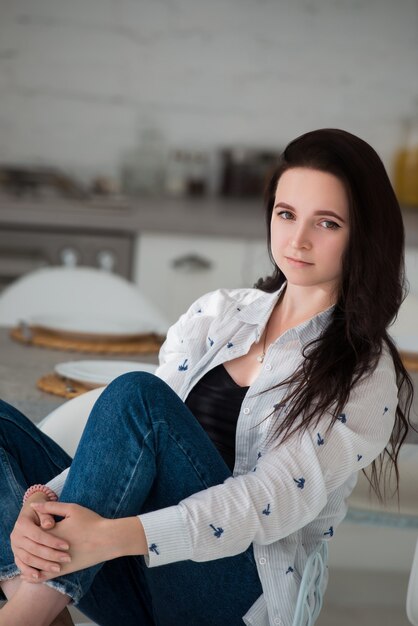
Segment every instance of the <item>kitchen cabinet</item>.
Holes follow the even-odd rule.
[[[134,256],[133,278],[143,293],[159,307],[171,323],[175,322],[194,300],[203,294],[221,287],[232,288],[252,286],[259,276],[268,274],[270,266],[265,244],[262,240],[252,240],[241,238],[207,237],[190,235],[185,236],[146,232],[138,236]]]

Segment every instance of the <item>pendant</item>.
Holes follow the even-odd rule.
[[[261,355],[257,356],[257,360],[259,363],[263,363],[265,355],[265,353],[264,351]]]

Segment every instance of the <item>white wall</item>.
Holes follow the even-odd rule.
[[[135,144],[139,131],[148,124],[160,130],[167,145],[210,147],[230,143],[265,145],[279,148],[299,133],[321,126],[339,126],[356,133],[372,143],[390,168],[392,154],[400,139],[400,119],[414,114],[418,93],[418,3],[414,0],[185,0],[0,0],[0,161],[48,163],[65,166],[76,174],[115,173],[125,152]]]

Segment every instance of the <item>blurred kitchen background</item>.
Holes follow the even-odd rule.
[[[0,286],[6,285],[22,273],[47,264],[92,265],[121,274],[135,281],[156,303],[172,307],[166,313],[172,322],[197,295],[220,285],[250,285],[270,267],[265,251],[261,189],[271,164],[289,140],[307,130],[328,126],[342,127],[368,140],[379,152],[393,180],[409,167],[416,187],[407,182],[402,198],[410,245],[418,244],[417,192],[418,126],[418,6],[416,0],[342,0],[224,0],[220,1],[170,0],[0,0]],[[410,146],[409,165],[404,157]]]
[[[266,254],[262,191],[267,174],[281,149],[298,134],[320,127],[340,127],[361,136],[375,147],[385,164],[400,200],[406,226],[408,279],[418,294],[418,1],[407,0],[123,0],[0,0],[0,290],[31,270],[50,265],[89,265],[131,279],[173,322],[198,295],[219,287],[250,286],[271,268]],[[340,557],[331,581],[327,611],[320,626],[351,624],[405,625],[404,597],[414,541],[401,548],[393,529],[371,529],[393,553],[391,572],[375,553],[373,575],[361,560],[361,548],[353,555],[348,537],[345,564]],[[347,584],[352,588],[351,601],[347,599]],[[349,579],[344,564],[352,570]]]

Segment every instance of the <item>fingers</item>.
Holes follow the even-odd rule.
[[[51,574],[58,575],[61,571],[61,566],[71,562],[71,558],[68,554],[43,551],[39,551],[35,555],[32,549],[28,550],[21,547],[15,550],[14,554],[16,563],[19,561],[19,567],[25,576],[32,576],[33,578],[37,578],[35,570],[42,570]]]
[[[67,503],[63,503],[58,501],[47,501],[43,502],[34,502],[29,505],[39,514],[41,513],[53,515],[57,515],[65,518],[69,516],[77,507],[77,505]]]
[[[61,570],[48,568],[43,566],[43,563],[39,563],[39,560],[44,561],[46,563],[51,562],[51,564],[66,563],[71,562],[71,556],[66,552],[53,549],[43,545],[37,544],[28,539],[23,539],[19,547],[16,552],[24,551],[34,559],[26,560],[24,561],[28,564],[39,569],[43,569],[56,572]]]
[[[51,533],[46,531],[27,520],[19,517],[11,534],[11,539],[12,547],[15,546],[20,547],[23,540],[28,539],[34,543],[52,548],[56,550],[68,550],[69,548],[68,543]]]
[[[48,514],[44,514],[40,512],[37,513],[39,518],[41,528],[49,530],[55,526],[55,521],[54,517]]]
[[[71,562],[71,558],[68,553],[56,551],[46,547],[34,544],[30,540],[22,541],[22,546],[15,547],[14,554],[16,563],[21,571],[22,575],[36,581],[41,578],[39,570],[41,570],[45,573],[56,577],[61,571],[63,565]]]
[[[15,562],[20,570],[22,577],[30,582],[41,582],[59,575],[62,569],[62,564],[71,562],[71,557],[68,555],[63,555],[62,557],[58,557],[59,562],[52,560],[57,558],[55,554],[51,554],[46,551],[44,553],[45,558],[33,554],[22,548],[19,548],[15,554]],[[46,556],[50,556],[49,560]]]
[[[37,580],[40,578],[40,572],[37,570],[44,570],[44,571],[52,574],[59,575],[61,568],[59,564],[47,561],[31,554],[23,549],[20,549],[15,555],[15,561],[18,565],[23,576]]]
[[[22,578],[29,582],[41,582],[41,574],[38,570],[27,565],[22,561],[20,559],[17,555],[13,555],[15,556],[15,562],[21,573]]]

